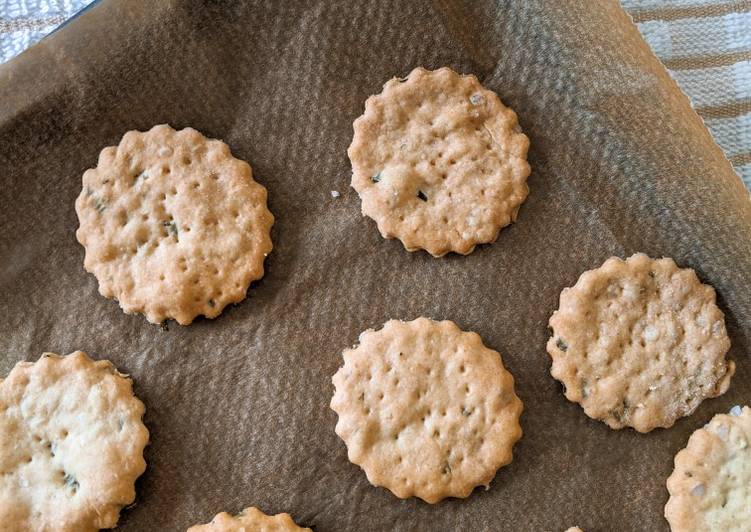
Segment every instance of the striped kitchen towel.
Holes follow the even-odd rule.
[[[0,63],[5,62],[35,43],[89,4],[93,0],[0,0]]]
[[[621,4],[629,13],[653,51],[665,65],[682,90],[687,94],[696,110],[703,118],[707,126],[747,186],[751,191],[751,0],[722,1],[714,0],[621,0]]]

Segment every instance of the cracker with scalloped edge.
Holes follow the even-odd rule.
[[[744,532],[751,529],[751,408],[736,406],[727,414],[716,414],[709,423],[697,430],[690,436],[687,446],[674,457],[675,469],[666,482],[670,497],[665,507],[665,515],[673,532]]]
[[[215,319],[227,304],[243,301],[251,281],[262,278],[264,260],[272,248],[270,229],[274,220],[266,205],[267,193],[264,187],[253,180],[251,168],[246,162],[234,158],[225,143],[207,138],[192,128],[176,131],[167,125],[159,125],[146,132],[132,131],[125,134],[118,146],[102,149],[97,166],[83,174],[83,189],[75,203],[80,225],[75,235],[85,249],[84,267],[97,278],[102,296],[116,299],[126,313],[143,313],[152,324],[172,318],[185,326],[199,315]]]
[[[218,513],[209,524],[195,525],[189,528],[187,532],[281,532],[310,531],[310,528],[302,528],[296,525],[289,514],[282,513],[271,516],[265,514],[255,507],[250,507],[233,516],[225,512]]]
[[[582,274],[574,287],[564,289],[560,297],[560,305],[548,322],[554,333],[546,345],[552,360],[551,375],[564,384],[567,399],[580,404],[589,417],[603,421],[616,430],[629,426],[643,433],[658,427],[669,428],[681,417],[690,415],[704,399],[719,396],[727,390],[735,368],[734,362],[725,358],[730,344],[721,310],[716,306],[714,288],[701,283],[692,269],[679,269],[671,258],[653,259],[639,252],[625,261],[615,257],[609,259],[600,267]]]
[[[47,352],[35,363],[19,362],[0,384],[0,523],[3,530],[38,532],[86,532],[115,527],[121,509],[135,501],[135,480],[146,470],[143,454],[149,435],[142,421],[145,406],[133,393],[131,381],[106,360],[94,361],[80,350],[63,357]]]
[[[419,318],[410,322],[390,320],[379,331],[367,330],[360,335],[359,345],[343,352],[344,364],[332,378],[336,389],[330,406],[339,416],[335,431],[346,444],[349,460],[364,470],[371,484],[385,487],[400,498],[416,496],[432,504],[446,497],[467,497],[477,485],[488,486],[499,468],[511,462],[513,446],[522,436],[519,420],[523,402],[515,395],[513,377],[504,367],[499,353],[484,346],[478,334],[461,330],[452,322]]]
[[[465,255],[471,253],[476,245],[495,241],[501,228],[515,221],[519,208],[528,195],[527,178],[530,172],[526,158],[529,142],[520,129],[515,112],[503,105],[495,93],[483,87],[474,75],[460,75],[446,67],[433,71],[417,68],[405,78],[388,80],[380,94],[367,98],[363,115],[354,122],[354,136],[348,151],[353,171],[351,184],[361,197],[363,214],[375,220],[383,238],[398,238],[409,251],[424,249],[436,257],[452,252]]]

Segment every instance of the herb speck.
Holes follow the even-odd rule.
[[[214,307],[215,305],[215,303],[213,299],[209,299],[208,301],[208,305],[211,307]]]
[[[561,338],[558,338],[556,342],[556,346],[562,351],[566,352],[568,348],[568,346],[565,341]]]
[[[428,199],[426,195],[420,190],[417,195],[418,199],[427,202]]]
[[[625,423],[629,416],[629,405],[627,400],[623,400],[622,404],[620,409],[614,410],[612,414],[620,423]]]
[[[107,205],[105,201],[101,198],[95,195],[94,196],[95,209],[100,213],[103,212],[106,208]]]
[[[379,171],[379,172],[371,177],[371,181],[374,183],[377,183],[381,181],[381,175],[382,171]]]
[[[168,221],[163,222],[163,226],[167,227],[169,233],[173,236],[174,236],[176,240],[179,240],[178,235],[178,228],[176,222],[174,220],[167,222]]]
[[[74,476],[68,473],[65,473],[63,481],[64,479],[65,486],[69,488],[75,492],[77,491],[79,487],[79,483]]]

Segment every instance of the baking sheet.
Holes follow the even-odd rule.
[[[615,1],[388,1],[232,2],[179,0],[155,2],[105,0],[0,70],[0,372],[5,375],[18,360],[35,360],[44,351],[67,353],[78,348],[111,361],[134,378],[136,391],[147,405],[146,423],[151,432],[147,471],[138,483],[137,505],[122,513],[120,531],[182,530],[219,512],[254,505],[269,513],[285,511],[318,532],[346,530],[445,530],[556,531],[577,524],[589,531],[668,530],[662,514],[672,459],[693,430],[736,403],[750,403],[749,364],[751,321],[751,206],[750,197],[701,122]],[[83,174],[104,146],[116,144],[124,132],[166,122],[178,128],[189,126],[227,142],[235,155],[251,162],[256,179],[269,189],[269,206],[276,217],[266,275],[251,291],[248,299],[214,319],[161,330],[98,295],[95,278],[83,271],[83,249],[76,243],[74,202]],[[451,319],[501,352],[524,403],[523,439],[517,444],[513,463],[500,471],[488,490],[432,506],[414,499],[404,501],[368,484],[363,471],[348,462],[344,445],[334,433],[335,415],[328,407],[341,350],[355,342],[360,331],[391,319],[422,316]],[[446,66],[477,76],[519,114],[521,126],[530,138],[531,191],[515,225],[503,230],[498,241],[467,256],[438,259],[404,251],[399,241],[383,241],[371,220],[361,217],[358,196],[348,187],[351,169],[345,152],[365,99],[392,76],[404,76],[415,66]],[[728,392],[669,429],[641,435],[631,430],[612,431],[564,399],[560,385],[550,377],[546,325],[561,289],[611,255],[626,256],[636,251],[671,256],[717,288],[739,368]]]

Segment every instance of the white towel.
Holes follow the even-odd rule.
[[[703,117],[707,126],[747,186],[751,191],[751,0],[621,0],[621,4],[631,15],[648,44],[664,64],[683,91],[687,94],[697,112]]]

